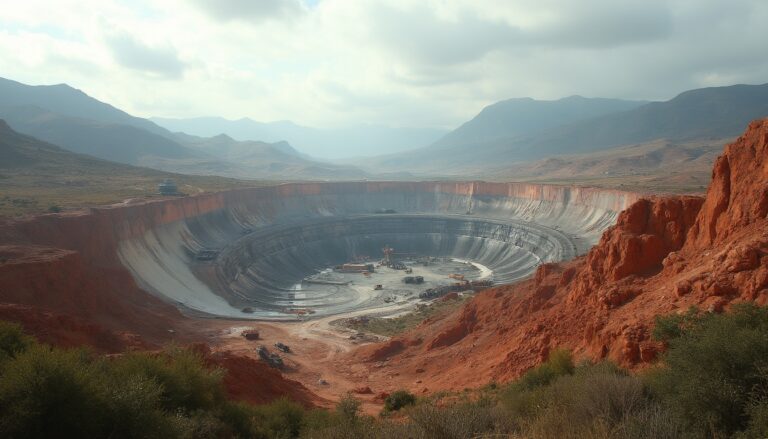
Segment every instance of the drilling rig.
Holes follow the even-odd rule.
[[[388,266],[392,265],[391,264],[391,256],[394,252],[393,248],[389,247],[389,245],[385,245],[382,251],[384,255],[383,265]]]

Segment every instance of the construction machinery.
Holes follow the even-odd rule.
[[[452,292],[459,292],[471,290],[477,292],[492,286],[493,282],[490,280],[476,280],[474,281],[467,281],[459,282],[449,285],[443,285],[432,288],[430,288],[419,294],[419,298],[424,299],[430,299],[440,297]]]
[[[420,284],[424,283],[424,279],[423,276],[407,276],[403,278],[403,282],[407,284]]]
[[[278,354],[274,353],[270,353],[266,347],[262,345],[258,347],[257,352],[261,360],[265,362],[270,366],[274,368],[282,369],[284,367],[284,363],[282,359]]]
[[[220,251],[213,249],[201,249],[196,253],[195,258],[198,261],[211,261],[215,259],[218,255]]]
[[[247,340],[251,341],[255,340],[259,340],[260,336],[259,331],[254,329],[250,329],[248,330],[242,331],[241,335]]]
[[[373,264],[368,263],[362,264],[347,263],[345,264],[339,265],[333,268],[335,271],[345,273],[369,273],[374,272],[375,269]]]
[[[281,342],[277,342],[274,346],[279,350],[284,353],[289,353],[291,352],[290,347]]]

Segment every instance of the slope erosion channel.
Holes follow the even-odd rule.
[[[294,320],[301,316],[323,316],[409,304],[453,287],[509,283],[529,275],[541,263],[570,259],[589,250],[604,229],[613,224],[619,212],[640,196],[632,193],[582,188],[526,184],[361,182],[353,183],[291,184],[158,202],[159,212],[118,240],[118,256],[142,288],[189,311],[212,316],[249,319]]]

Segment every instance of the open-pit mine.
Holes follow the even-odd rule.
[[[396,183],[362,182],[352,183],[293,184],[228,192],[215,195],[162,201],[133,209],[147,211],[140,228],[130,217],[113,224],[122,233],[115,250],[122,264],[129,269],[137,283],[152,294],[197,314],[233,318],[283,320],[304,316],[324,316],[364,309],[389,308],[439,296],[442,292],[511,282],[527,276],[541,263],[569,259],[586,251],[636,196],[627,193],[551,186],[475,183]]]
[[[768,302],[765,168],[768,123],[759,120],[718,159],[706,197],[684,195],[661,197],[607,189],[516,183],[452,182],[384,182],[294,183],[184,196],[130,200],[111,206],[0,221],[0,318],[17,321],[43,341],[66,346],[89,345],[101,352],[123,352],[129,348],[154,349],[168,343],[205,345],[206,357],[229,370],[225,382],[230,394],[259,403],[285,395],[312,405],[330,405],[348,391],[363,395],[364,409],[373,414],[381,407],[381,394],[404,388],[422,394],[509,381],[544,360],[552,349],[567,347],[579,358],[594,361],[608,358],[629,369],[651,363],[664,348],[650,336],[654,317],[695,306],[717,313],[740,301]],[[367,330],[366,322],[384,325],[402,318],[412,323],[393,332]]]
[[[638,194],[614,190],[515,183],[453,182],[347,182],[343,183],[296,183],[224,191],[193,196],[132,200],[116,205],[5,221],[0,226],[0,281],[3,303],[0,315],[42,329],[35,334],[58,344],[88,344],[108,352],[120,352],[130,347],[145,349],[175,343],[205,342],[215,349],[246,357],[276,359],[286,376],[304,385],[289,381],[272,395],[310,391],[327,402],[366,383],[380,389],[396,385],[387,377],[378,379],[354,364],[348,369],[340,355],[352,354],[356,345],[387,338],[357,333],[331,323],[360,316],[392,317],[402,315],[453,292],[459,295],[528,278],[541,264],[568,260],[585,253],[616,220],[620,212],[640,198]],[[250,329],[260,332],[257,343],[240,336]],[[277,342],[289,344],[291,353],[273,352]],[[242,382],[228,384],[232,392],[244,392]]]

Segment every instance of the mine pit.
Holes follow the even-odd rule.
[[[218,195],[213,207],[183,204],[190,201],[205,201],[198,197],[165,203],[161,216],[180,203],[182,209],[119,242],[118,255],[140,286],[184,311],[197,315],[226,318],[292,321],[368,310],[395,313],[418,302],[432,300],[450,292],[475,291],[491,285],[507,284],[529,276],[539,264],[570,259],[587,251],[633,195],[615,191],[524,184],[360,182],[354,183],[293,184],[228,192]]]

